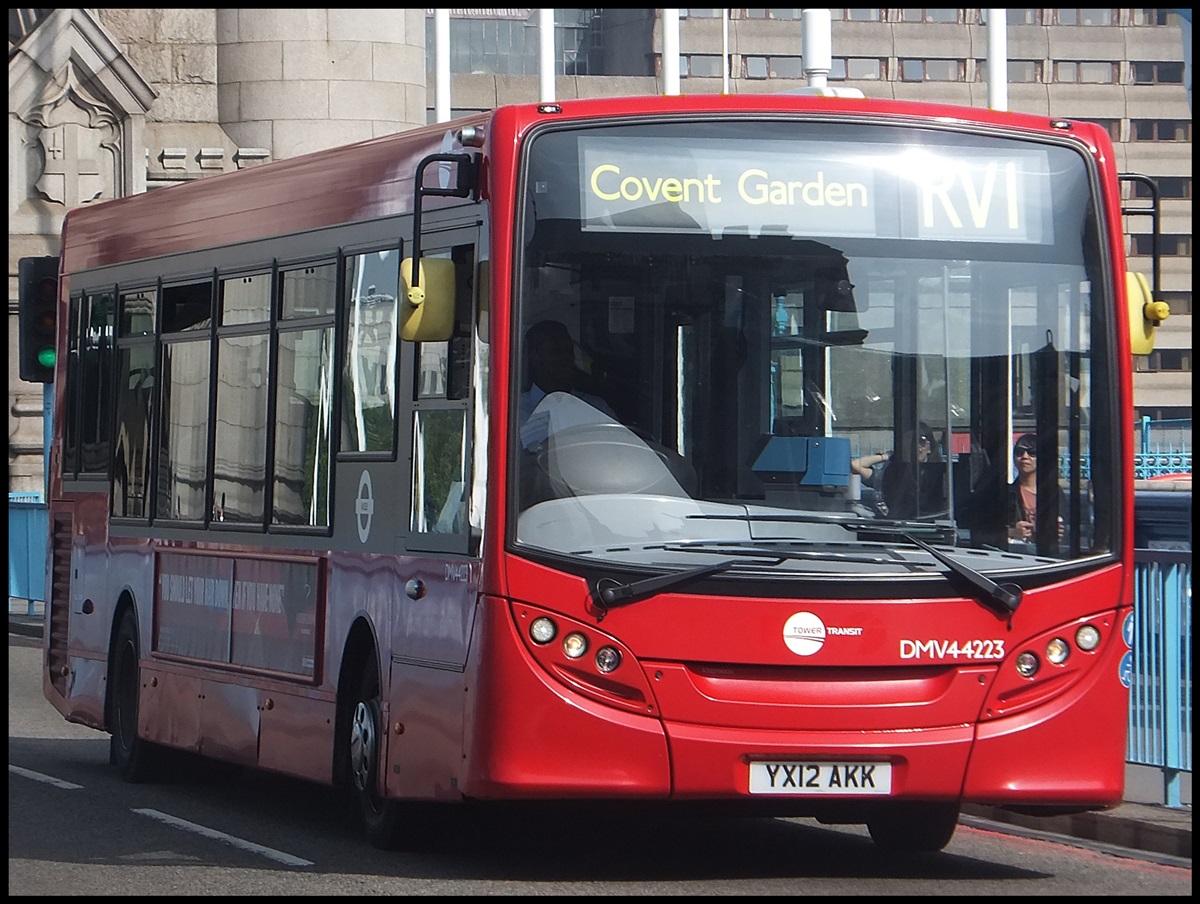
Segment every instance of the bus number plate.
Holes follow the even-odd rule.
[[[857,763],[847,762],[755,761],[750,763],[749,790],[751,794],[838,795],[886,795],[891,793],[891,764],[884,762]]]

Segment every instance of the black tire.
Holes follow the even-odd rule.
[[[368,841],[375,847],[390,851],[399,846],[402,840],[400,808],[397,802],[383,799],[379,792],[379,773],[382,755],[382,732],[386,730],[381,718],[381,690],[376,662],[373,658],[367,662],[350,708],[348,748],[348,784]]]
[[[868,830],[877,847],[887,852],[916,853],[940,852],[950,841],[955,831],[959,816],[959,806],[955,803],[925,802],[896,803],[881,810],[867,821]]]
[[[140,689],[140,658],[135,617],[131,611],[125,611],[116,634],[110,660],[111,679],[110,762],[118,768],[121,778],[128,783],[142,783],[158,778],[162,750],[155,745],[138,737],[138,701]]]

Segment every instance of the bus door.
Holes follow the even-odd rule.
[[[422,237],[422,261],[432,300],[435,281],[450,286],[452,311],[436,338],[418,330],[412,339],[400,258],[395,245],[384,255],[374,250],[346,257],[345,351],[341,403],[341,450],[336,468],[336,530],[340,548],[350,553],[345,568],[335,568],[330,596],[351,596],[345,617],[364,610],[376,628],[385,702],[391,721],[411,726],[395,756],[424,756],[432,763],[454,761],[460,753],[461,717],[461,674],[465,666],[479,580],[478,547],[483,509],[472,505],[472,479],[483,479],[475,463],[487,440],[475,436],[485,422],[476,413],[485,400],[477,391],[487,360],[477,328],[476,292],[480,225],[438,230],[432,222]],[[405,706],[431,705],[431,695],[440,699],[431,711],[446,713],[446,725],[405,711]],[[401,768],[397,774],[418,782],[416,769]],[[445,270],[433,265],[440,260],[453,264]],[[447,756],[446,744],[454,745],[454,757]]]

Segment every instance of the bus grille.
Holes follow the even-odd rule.
[[[46,660],[51,684],[58,693],[65,696],[67,685],[70,576],[73,523],[72,512],[55,513],[53,522],[51,583],[47,593],[47,604],[49,608],[49,631]]]

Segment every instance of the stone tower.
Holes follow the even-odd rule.
[[[20,382],[17,372],[17,262],[22,256],[57,255],[64,215],[71,208],[407,129],[426,123],[425,9],[96,9],[10,10],[9,63],[9,492],[40,492],[43,488],[43,385]]]

